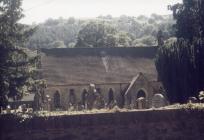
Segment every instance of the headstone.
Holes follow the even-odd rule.
[[[112,101],[108,104],[108,108],[111,109],[115,107],[116,105],[117,107],[117,102],[118,101],[114,100]]]
[[[146,102],[144,97],[141,97],[137,99],[136,102],[136,109],[145,109],[146,107]]]
[[[17,108],[18,112],[22,112],[22,105],[18,106],[18,110]]]
[[[99,109],[101,109],[105,107],[105,102],[103,97],[101,93],[96,92],[95,94],[94,107],[94,108]]]
[[[11,108],[9,104],[6,108],[6,113],[9,114],[11,113]]]
[[[198,103],[198,99],[195,97],[189,97],[188,100],[189,103]]]
[[[166,106],[166,101],[165,97],[161,94],[155,94],[152,99],[152,107],[154,108],[158,108]]]
[[[34,111],[40,110],[42,105],[42,99],[40,93],[35,93],[34,100],[34,108],[33,106]]]
[[[43,108],[48,111],[52,110],[51,109],[51,99],[50,95],[45,95],[44,101],[42,105],[41,106],[44,106],[41,108]],[[40,108],[40,105],[39,106],[38,104],[39,108]],[[35,105],[36,107],[36,102]],[[39,99],[38,98],[38,100],[39,100]],[[34,101],[35,101],[35,100],[34,99]],[[40,110],[40,109],[39,109],[39,110]]]
[[[204,91],[200,91],[199,94],[199,100],[202,102],[200,103],[204,103]]]
[[[75,109],[74,104],[73,106],[70,102],[69,105],[68,111],[71,111],[69,112],[74,111],[75,111]]]
[[[80,100],[77,104],[77,109],[75,110],[79,111],[82,111],[84,108],[84,106]]]

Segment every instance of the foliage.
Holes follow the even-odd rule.
[[[121,47],[127,47],[131,46],[132,40],[131,36],[127,33],[125,32],[121,32],[117,33],[117,35],[118,45],[116,46]]]
[[[197,96],[198,92],[204,88],[204,81],[202,77],[204,74],[204,64],[203,60],[204,56],[204,40],[202,39],[196,40],[192,43],[189,42],[182,39],[179,39],[178,41],[172,44],[166,44],[163,46],[159,48],[156,60],[156,65],[159,75],[159,79],[162,81],[165,88],[167,92],[168,97],[171,102],[178,102],[183,103],[191,96]]]
[[[35,33],[32,35],[27,44],[27,47],[30,48],[34,49],[41,48],[52,48],[56,46],[53,46],[54,42],[60,42],[65,45],[63,46],[66,47],[73,46],[76,42],[77,35],[83,23],[79,20],[75,20],[74,18],[69,18],[68,20],[60,19],[55,20],[51,19],[48,19],[45,23],[41,24],[39,24],[37,29]],[[58,45],[57,47],[59,47]]]
[[[202,0],[183,0],[183,4],[176,4],[171,7],[172,12],[173,10],[173,15],[176,20],[175,29],[176,27],[176,35],[178,38],[182,38],[187,39],[191,41],[193,41],[194,38],[204,37],[204,1]]]
[[[77,19],[73,18],[65,19],[60,18],[58,19],[48,19],[45,23],[39,24],[36,31],[30,39],[27,45],[30,48],[52,48],[56,46],[51,45],[55,42],[60,42],[64,43],[65,47],[74,47],[77,42],[78,37],[78,33],[85,28],[87,24],[91,23],[95,23],[102,24],[99,26],[111,26],[117,29],[117,35],[113,35],[109,33],[107,34],[107,38],[105,42],[109,42],[108,46],[114,45],[115,46],[119,44],[114,44],[114,42],[121,42],[119,47],[126,46],[149,46],[149,44],[153,45],[157,45],[155,41],[157,37],[158,30],[162,30],[165,36],[165,39],[174,36],[174,31],[171,27],[175,22],[171,16],[162,16],[153,14],[149,17],[143,16],[135,17],[131,17],[123,15],[119,17],[111,17],[110,15],[97,17],[92,19]],[[148,43],[142,40],[146,38],[148,39]]]
[[[150,36],[145,36],[139,39],[135,39],[133,43],[134,44],[138,44],[140,46],[148,46],[146,45],[150,46],[154,46],[157,45],[156,40],[154,37],[149,35]]]
[[[200,91],[199,93],[199,97],[198,95],[200,101],[203,102],[204,102],[204,91]]]
[[[23,17],[21,6],[23,0],[0,0],[0,107],[5,107],[7,103],[8,97],[12,97],[15,99],[20,99],[24,94],[29,92],[28,91],[32,90],[32,86],[31,81],[33,81],[36,76],[35,65],[39,57],[34,53],[23,47],[29,36],[33,33],[34,29],[30,29],[30,28],[17,22]]]
[[[189,103],[185,104],[175,104],[168,106],[165,107],[165,109],[181,109],[187,111],[200,111],[198,112],[202,111],[203,113],[204,109],[204,104],[202,103]]]
[[[176,29],[176,33],[178,40],[174,43],[167,43],[159,48],[157,57],[156,61],[156,65],[158,72],[160,80],[162,81],[171,102],[178,102],[183,103],[187,101],[188,97],[193,96],[197,96],[198,92],[204,89],[204,79],[202,78],[204,75],[204,41],[203,37],[204,30],[203,25],[204,19],[203,12],[204,8],[203,4],[204,2],[200,0],[195,1],[193,0],[183,0],[183,4],[177,4],[171,7],[171,10],[173,10],[173,15],[176,20],[175,29]]]
[[[110,25],[106,24],[102,22],[90,22],[87,24],[80,30],[78,35],[76,47],[115,47],[117,45],[116,40],[117,42],[115,35],[116,37],[117,30],[113,27]]]

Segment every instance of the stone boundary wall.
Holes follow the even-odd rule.
[[[90,114],[67,116],[34,117],[29,119],[24,119],[17,117],[13,115],[1,115],[0,118],[1,129],[0,130],[0,140],[204,140],[204,110],[151,110],[149,111],[123,112],[110,113],[94,114]]]

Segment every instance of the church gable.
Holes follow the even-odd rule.
[[[151,86],[151,82],[149,80],[143,73],[139,73],[136,77],[134,77],[129,86],[125,94],[126,100],[126,105],[128,106],[132,105],[134,106],[136,102],[136,100],[137,100],[141,98],[145,98],[143,99],[151,101],[151,99],[154,93],[153,87]],[[145,107],[146,106],[148,108],[150,104],[146,103]]]
[[[144,74],[140,72],[138,75],[133,78],[125,94],[127,97],[129,93],[130,95],[133,88],[141,88],[145,86],[143,85],[148,85],[149,81],[148,80],[144,75]]]

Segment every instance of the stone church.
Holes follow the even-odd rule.
[[[153,96],[158,93],[163,94],[162,84],[158,81],[156,68],[154,62],[157,49],[156,47],[119,47],[117,48],[67,48],[45,49],[41,49],[41,61],[42,77],[46,80],[47,86],[44,92],[45,97],[49,98],[49,105],[52,110],[66,110],[72,107],[74,108],[81,109],[86,108],[91,109],[93,106],[97,108],[105,107],[109,107],[112,105],[116,105],[121,108],[125,107],[132,108],[151,108]],[[138,106],[136,101],[141,98],[144,100],[142,107]]]

